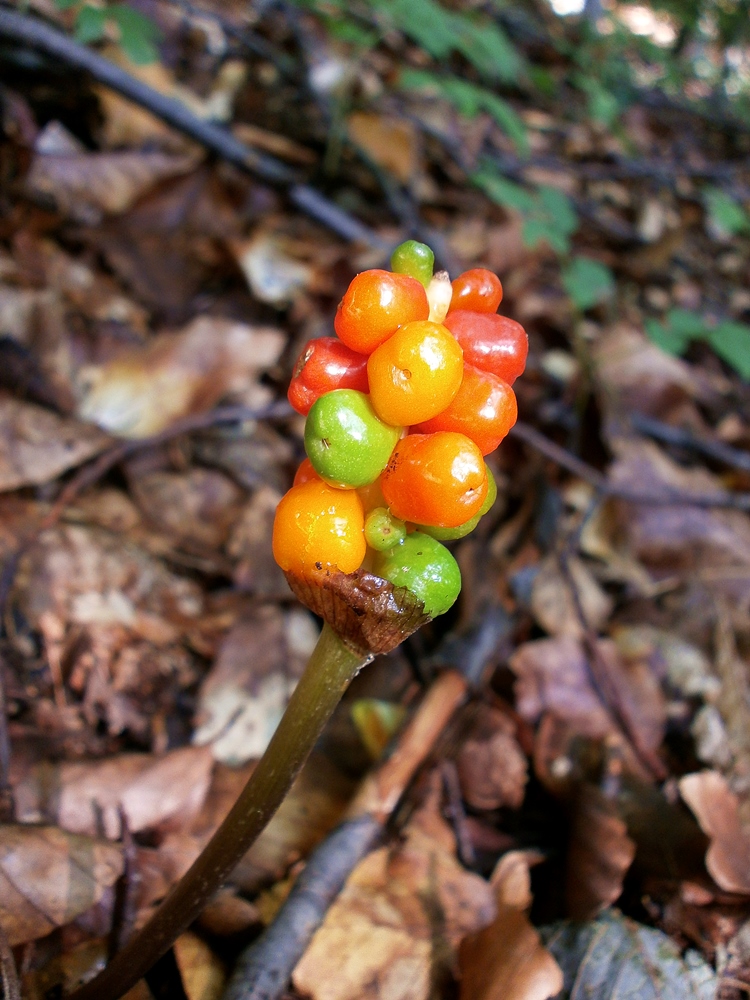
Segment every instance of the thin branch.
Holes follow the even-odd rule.
[[[300,182],[298,173],[279,161],[247,146],[222,127],[200,118],[179,101],[163,94],[134,77],[125,70],[37,18],[9,9],[4,0],[0,0],[0,36],[35,49],[89,74],[100,83],[112,89],[242,170],[273,184],[286,186],[291,201],[300,209],[347,240],[360,241],[386,252],[391,246],[363,223],[348,214],[315,190]]]
[[[21,988],[11,948],[7,936],[0,926],[0,982],[2,983],[4,1000],[21,1000]]]
[[[671,425],[639,413],[634,413],[629,420],[636,431],[663,443],[691,450],[730,467],[750,473],[750,452],[735,448],[722,442],[699,437],[687,429]]]

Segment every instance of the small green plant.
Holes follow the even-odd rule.
[[[54,0],[55,6],[61,10],[76,9],[76,14],[74,34],[76,39],[83,44],[89,44],[102,40],[110,28],[115,27],[121,49],[134,64],[147,64],[157,61],[159,57],[157,45],[161,34],[156,24],[150,19],[126,3],[107,3],[102,6],[97,6],[77,0]]]
[[[681,309],[672,309],[667,314],[664,321],[646,320],[646,330],[651,340],[666,352],[675,355],[682,355],[694,341],[707,343],[726,363],[746,379],[750,379],[750,325],[729,321],[713,323],[705,317],[697,313]]]
[[[563,267],[562,278],[563,286],[573,303],[579,311],[584,312],[608,298],[613,294],[615,286],[614,278],[609,268],[597,261],[585,256],[575,256]]]
[[[721,189],[716,187],[705,187],[702,192],[706,208],[713,224],[719,229],[730,235],[750,234],[750,217],[741,204]]]

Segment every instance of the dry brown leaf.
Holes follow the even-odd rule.
[[[581,639],[585,633],[585,627],[597,633],[611,616],[613,601],[600,586],[584,562],[578,559],[568,559],[570,578],[563,571],[558,558],[553,555],[542,561],[532,587],[531,609],[539,625],[552,635],[566,635]],[[575,587],[586,624],[581,622],[577,605],[571,590],[571,584]]]
[[[161,152],[124,151],[106,152],[91,152],[84,150],[47,151],[49,144],[45,144],[43,132],[26,179],[26,189],[32,197],[53,202],[61,213],[86,224],[97,224],[104,215],[118,214],[127,210],[141,196],[161,181],[187,173],[196,166],[197,160],[194,155],[177,155]]]
[[[188,930],[178,937],[173,946],[175,957],[185,992],[188,1000],[219,1000],[224,988],[226,977],[224,965],[203,940]]]
[[[527,762],[515,736],[516,726],[506,714],[488,706],[479,706],[468,733],[462,742],[456,761],[463,797],[472,808],[483,810],[490,810],[505,806],[518,809],[523,800],[527,778]]]
[[[498,864],[491,879],[497,901],[497,916],[489,926],[462,941],[459,952],[461,975],[460,1000],[545,1000],[556,995],[562,989],[563,977],[557,962],[542,944],[538,934],[529,921],[527,911],[531,904],[529,861],[522,851],[512,851],[505,854]]]
[[[113,433],[130,438],[144,437],[161,431],[183,416],[208,409],[228,392],[242,394],[243,402],[262,406],[270,400],[269,392],[256,383],[258,373],[277,362],[285,343],[284,335],[276,329],[250,326],[216,317],[198,317],[179,333],[159,335],[144,347],[129,352],[101,366],[90,366],[82,375],[79,415]]]
[[[314,280],[315,270],[312,264],[301,260],[289,253],[282,238],[278,235],[261,228],[248,240],[231,242],[230,247],[255,298],[280,308],[294,301],[298,294],[311,286]]]
[[[104,450],[111,442],[107,435],[74,419],[60,416],[47,409],[9,397],[0,397],[0,491],[14,490],[24,486],[39,485],[52,481],[63,472],[84,462]]]
[[[161,756],[138,754],[123,754],[99,762],[50,764],[38,764],[14,790],[18,820],[27,823],[43,821],[54,822],[69,832],[104,835],[110,839],[118,839],[122,832],[121,809],[131,833],[147,829],[169,830],[188,826],[201,808],[209,787],[213,763],[212,755],[208,749],[185,747]]]
[[[509,662],[518,679],[516,685],[517,708],[521,717],[535,723],[544,712],[551,712],[580,735],[596,739],[616,733],[618,729],[613,717],[603,704],[592,683],[592,667],[581,644],[570,636],[522,643]],[[644,750],[655,752],[661,746],[666,718],[665,701],[659,685],[647,665],[641,662],[626,664],[619,655],[615,644],[609,640],[598,640],[596,646],[600,684],[603,680],[617,702],[617,708]]]
[[[52,826],[0,825],[0,923],[12,946],[48,935],[52,930],[69,922],[99,901],[107,888],[113,885],[123,871],[122,852],[119,846],[81,835],[68,833]]]
[[[293,973],[294,988],[316,1000],[425,1000],[451,970],[459,940],[487,923],[495,913],[490,886],[477,876],[462,869],[455,859],[452,833],[437,813],[434,801],[419,811],[406,830],[404,843],[392,849],[384,847],[372,853],[355,868]]]
[[[589,921],[617,900],[622,893],[623,881],[635,857],[636,846],[628,836],[626,823],[618,816],[616,803],[610,799],[596,786],[586,783],[580,789],[575,801],[567,862],[566,885],[566,899],[569,917],[574,920]]]
[[[374,163],[393,174],[400,183],[407,184],[413,179],[419,167],[419,135],[413,123],[408,119],[368,112],[353,112],[347,119],[347,130],[352,141],[363,150]]]
[[[681,795],[695,815],[703,831],[712,840],[706,855],[706,867],[717,885],[725,891],[750,895],[750,841],[742,826],[738,799],[723,776],[715,771],[705,771],[688,775],[680,779],[679,786]]]

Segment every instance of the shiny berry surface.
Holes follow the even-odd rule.
[[[398,330],[370,355],[367,368],[372,403],[379,416],[388,423],[403,426],[427,420],[447,407],[458,391],[461,384],[463,372],[463,352],[455,338],[443,325],[424,320],[407,324]]]
[[[289,490],[278,505],[274,524],[272,542],[274,557],[283,570],[304,577],[310,577],[328,570],[337,569],[344,573],[351,573],[360,566],[366,552],[364,533],[364,516],[361,502],[355,490],[338,490],[321,481],[309,481]]]
[[[314,468],[309,458],[305,458],[299,466],[295,474],[293,481],[293,486],[301,485],[306,482],[313,481],[322,481],[320,476]]]
[[[465,362],[483,370],[490,372],[511,385],[524,370],[528,352],[528,338],[522,326],[513,320],[500,315],[460,310],[449,312],[444,322],[463,349]]]
[[[341,389],[323,395],[312,406],[306,420],[304,441],[307,454],[316,472],[330,484],[343,488],[357,488],[374,482],[385,467],[402,429],[384,423],[375,412],[368,396],[355,390]]]
[[[391,256],[391,269],[395,272],[412,276],[427,288],[433,275],[434,261],[434,253],[427,245],[410,239],[398,246]]]
[[[354,351],[334,337],[322,337],[311,341],[306,345],[296,363],[288,391],[288,399],[293,408],[302,415],[306,415],[313,404],[321,395],[336,389],[353,389],[364,393],[368,393],[367,366],[367,356]]]
[[[502,284],[495,274],[485,268],[474,268],[463,273],[453,280],[452,285],[451,311],[460,310],[468,310],[485,313],[495,313],[500,305],[503,295]]]
[[[378,269],[373,269],[359,273],[352,281],[338,307],[334,322],[335,331],[341,341],[353,350],[368,355],[395,332],[398,327],[411,322],[428,319],[429,307],[424,286],[417,279],[405,274],[398,274]]]
[[[455,431],[466,434],[479,448],[483,456],[495,450],[517,420],[517,404],[515,394],[508,384],[490,373],[466,364],[464,368],[462,382],[457,393],[446,409],[433,418],[414,427],[415,431],[425,433],[437,431]]]
[[[453,528],[444,528],[428,525],[417,525],[418,530],[442,542],[456,540],[464,537],[474,530],[483,516],[490,510],[497,497],[497,485],[491,470],[485,465],[488,478],[488,491],[484,502],[478,513],[461,525]]]
[[[412,532],[402,543],[376,555],[373,564],[373,570],[377,575],[399,587],[405,587],[423,602],[426,613],[434,618],[446,612],[453,604],[459,595],[461,587],[461,577],[459,567],[451,553],[437,540],[420,532]]]
[[[442,527],[457,527],[478,513],[487,495],[488,481],[484,462],[478,447],[462,433],[440,431],[432,434],[411,434],[399,441],[381,478],[381,490],[391,513],[405,521]]]
[[[385,551],[402,542],[406,537],[407,531],[404,522],[396,518],[384,507],[376,507],[366,515],[364,529],[365,539],[368,546],[377,551]]]

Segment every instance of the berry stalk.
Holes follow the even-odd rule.
[[[285,797],[344,692],[355,675],[373,656],[352,651],[327,623],[266,751],[261,758],[234,806],[203,851],[146,925],[137,932],[99,975],[72,994],[69,1000],[117,1000],[145,974],[198,915],[264,829]]]

